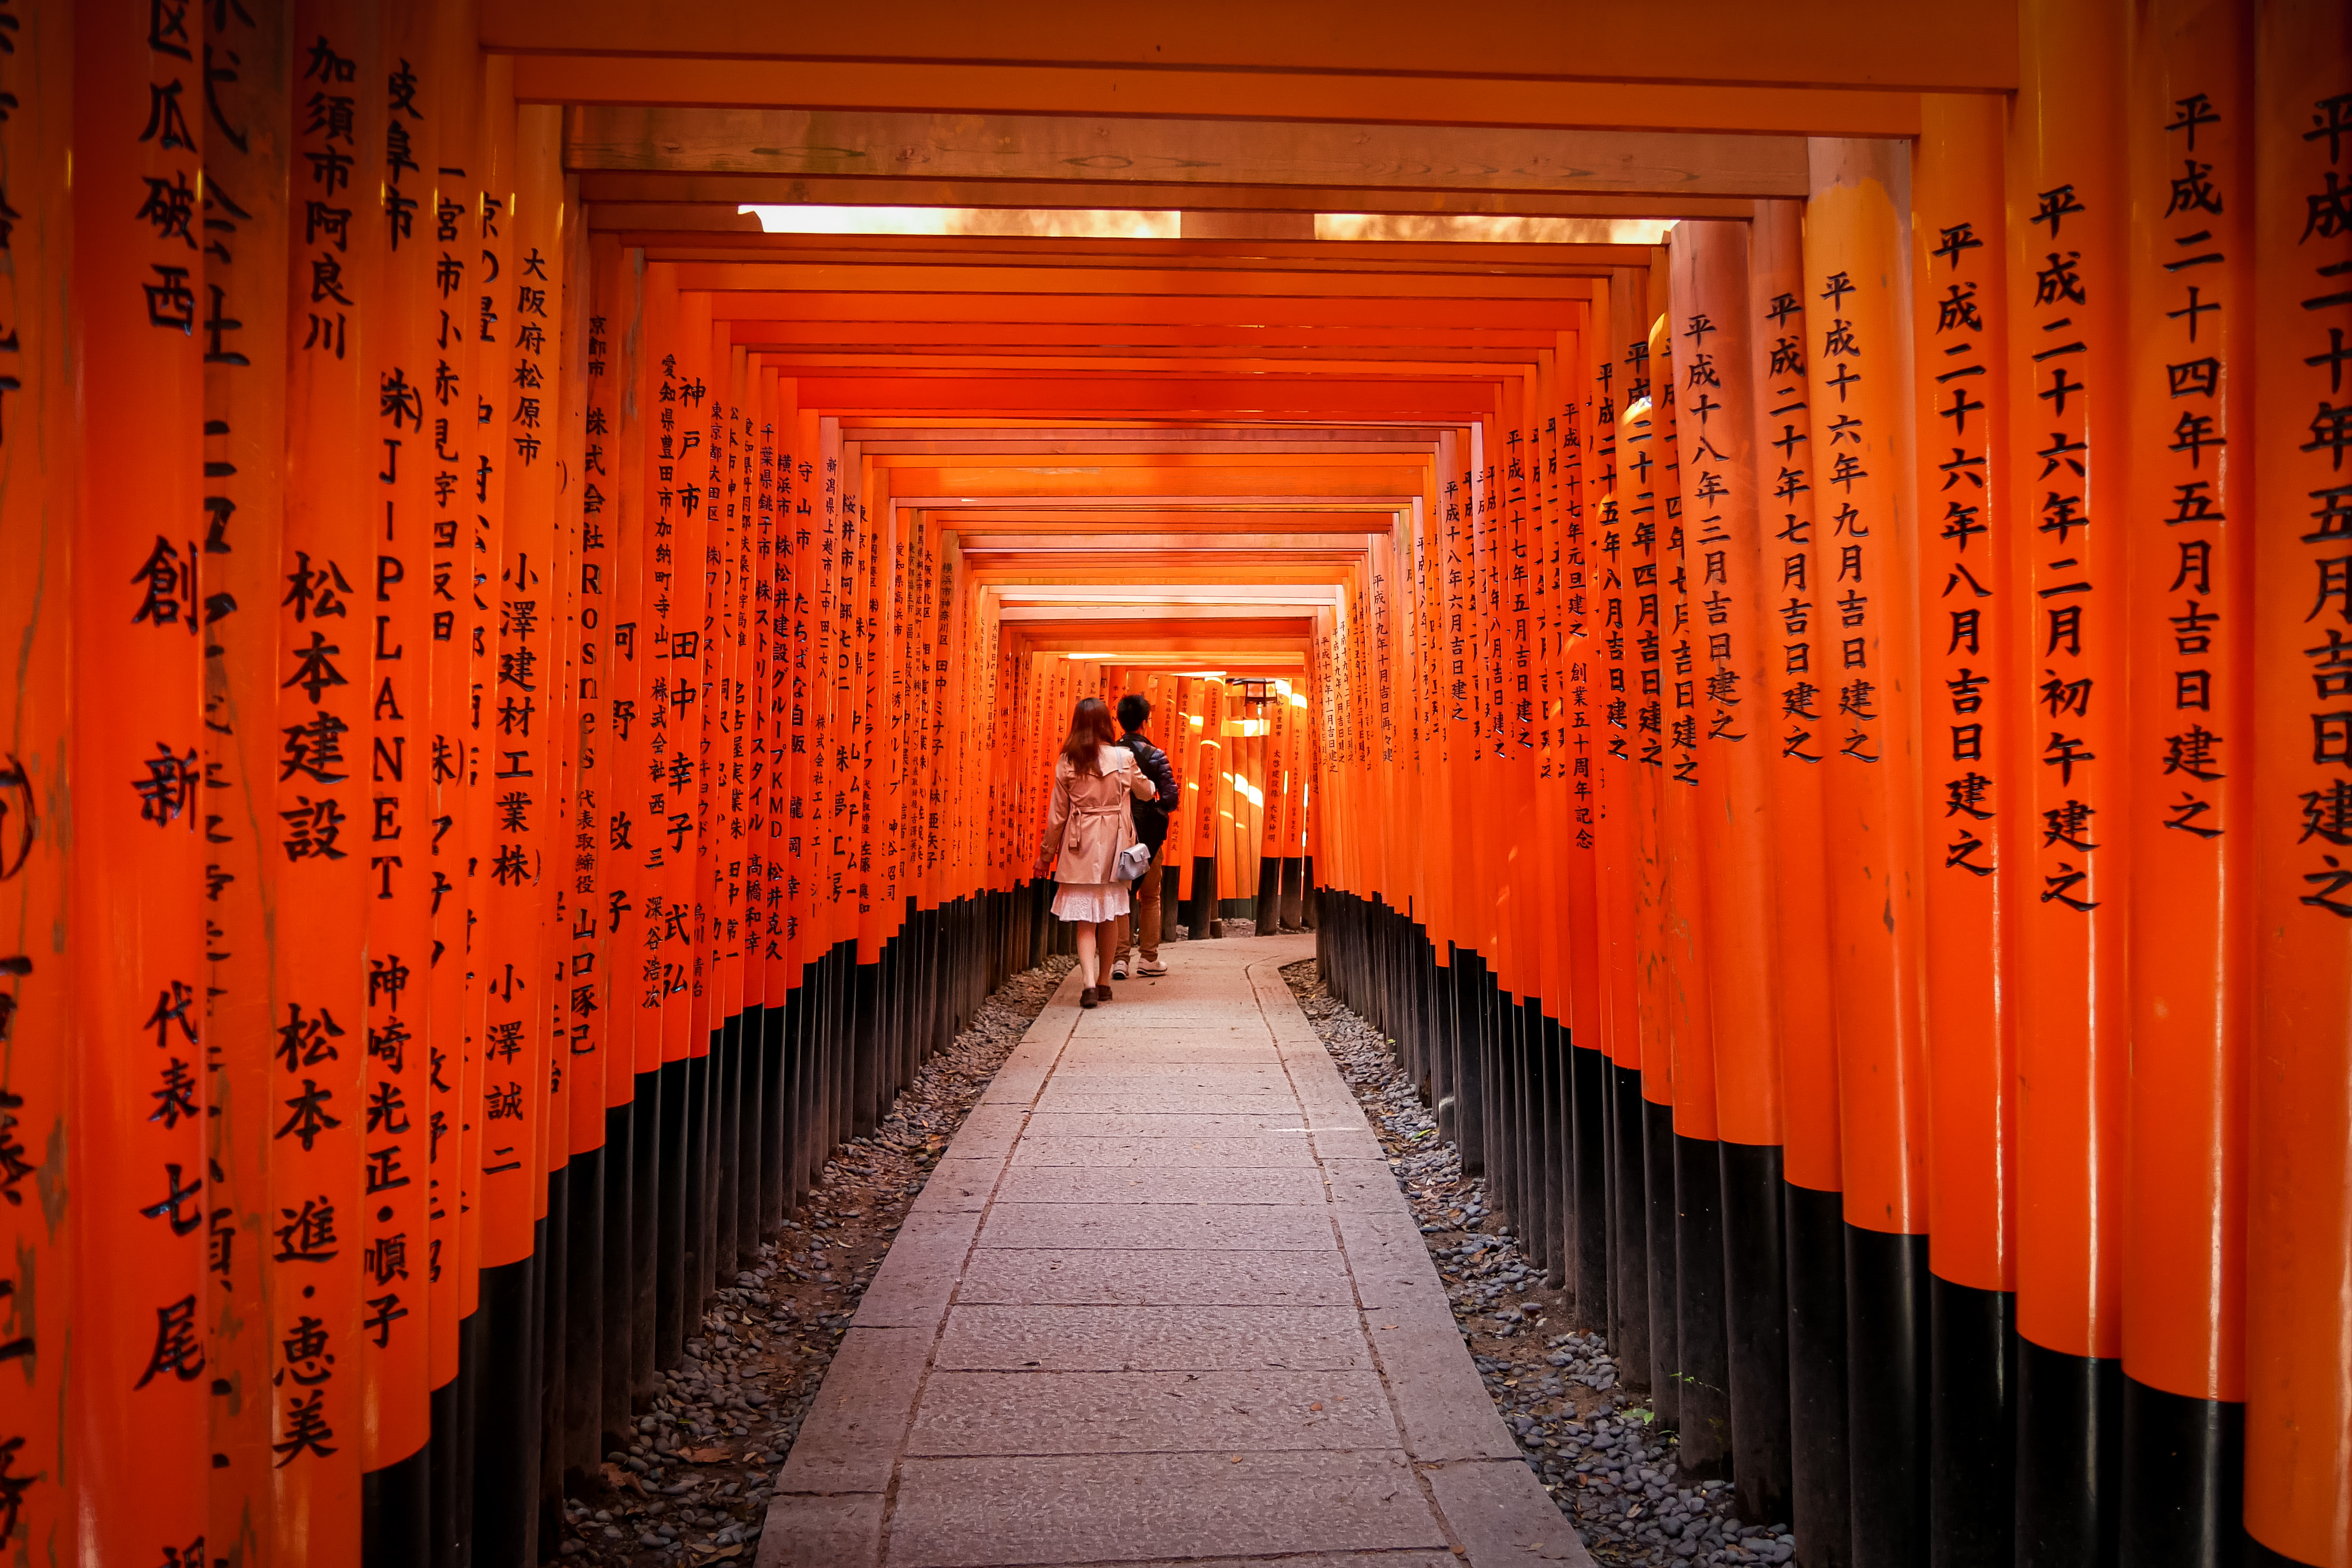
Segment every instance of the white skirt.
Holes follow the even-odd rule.
[[[1051,911],[1057,918],[1073,923],[1098,923],[1116,919],[1130,913],[1129,884],[1119,883],[1090,884],[1058,883]]]

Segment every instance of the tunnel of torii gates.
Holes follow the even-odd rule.
[[[1681,1445],[1815,1564],[2352,1563],[2352,13],[2335,0],[2027,0],[2021,5],[1373,4],[679,8],[598,0],[0,0],[0,1555],[20,1564],[535,1564],[548,1508],[644,1412],[704,1304],[996,982],[1054,947],[1034,866],[1051,758],[1077,695],[1149,694],[1184,782],[1169,876],[1202,938],[1221,912],[1314,922],[1333,988],[1384,1030],[1465,1155]],[[1174,237],[765,233],[759,204],[1182,213]],[[1478,215],[1562,222],[1551,240],[1440,238]],[[1387,214],[1405,239],[1319,239],[1316,213]]]

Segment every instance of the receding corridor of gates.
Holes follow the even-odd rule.
[[[608,0],[0,0],[0,1563],[110,1568],[533,1568],[543,1563],[831,1564],[1781,1561],[1819,1568],[2352,1568],[2352,16],[2340,0],[1478,2],[647,5]],[[1592,1357],[1643,1460],[1577,1469],[1450,1311],[1432,1255],[1506,1247],[1559,1359]],[[1131,697],[1170,768],[1144,879],[1069,893],[1145,816],[1089,795],[1047,842],[1073,712]],[[1154,894],[1162,946],[1087,985],[1096,946],[1051,904]],[[1434,1161],[1484,1195],[1458,1229],[1411,1206]],[[803,1357],[789,1400],[749,1381],[769,1353]],[[1391,1092],[1309,1026],[1381,1052]]]

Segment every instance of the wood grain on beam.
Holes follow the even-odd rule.
[[[2017,86],[2018,24],[2014,7],[1980,7],[1964,19],[1916,0],[1816,0],[1803,6],[1759,5],[1751,0],[1657,0],[1632,7],[1608,0],[1472,0],[1435,15],[1417,0],[1192,0],[1181,6],[1104,5],[1093,0],[1029,0],[1019,5],[972,5],[970,0],[904,0],[891,6],[781,5],[647,5],[641,0],[482,0],[478,35],[487,48],[529,55],[621,55],[1108,68],[1188,75],[1203,70],[1399,78],[1999,91]]]
[[[1667,193],[1753,197],[1805,195],[1808,189],[1805,138],[1787,136],[1217,120],[618,107],[580,109],[566,116],[566,162],[574,169],[676,170],[820,175],[897,173],[928,178],[1115,181],[1134,178],[1177,185],[1345,185],[1440,191]]]

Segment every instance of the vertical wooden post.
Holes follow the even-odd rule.
[[[1925,99],[1915,173],[1912,248],[1920,576],[1921,736],[1927,864],[1925,978],[1934,1121],[1928,1188],[1933,1335],[1929,1498],[1931,1540],[1951,1542],[1956,1561],[2007,1562],[2014,1529],[2014,1208],[2015,1019],[2011,978],[2020,870],[2031,850],[2012,834],[2018,721],[2027,700],[2014,670],[2016,518],[2008,491],[2009,330],[2001,174],[2003,117],[1995,100],[1937,95]]]
[[[1645,275],[1621,267],[1612,277],[1608,316],[1596,348],[1596,405],[1601,466],[1596,517],[1596,583],[1607,694],[1598,783],[1601,828],[1596,852],[1596,883],[1604,931],[1611,1147],[1612,1339],[1627,1363],[1629,1382],[1654,1387],[1656,1373],[1647,1306],[1647,1232],[1643,1190],[1641,1069],[1643,1056],[1638,1002],[1634,862],[1641,810],[1634,753],[1640,662],[1635,647],[1638,601],[1631,512],[1634,459],[1646,451],[1647,429],[1637,443],[1627,419],[1635,400],[1622,363],[1629,342],[1644,329]]]
[[[280,737],[273,828],[277,907],[305,915],[278,925],[272,1100],[281,1108],[269,1151],[266,1255],[275,1416],[271,1554],[289,1560],[356,1555],[361,1533],[367,1338],[413,1326],[365,1304],[353,1254],[364,1249],[372,1191],[407,1176],[371,1114],[365,1044],[371,983],[362,954],[373,893],[373,570],[381,534],[376,335],[392,325],[383,279],[384,254],[362,169],[384,141],[378,20],[370,5],[331,4],[296,8],[296,90],[307,108],[293,128],[293,201],[303,214],[299,237],[289,224],[286,506],[277,613],[279,657],[275,724]],[[371,1160],[371,1146],[390,1148],[391,1159]]]
[[[2035,110],[2014,120],[2009,168],[2011,497],[2025,543],[2016,558],[2018,603],[2032,607],[2013,631],[2021,685],[2034,704],[2021,716],[2015,817],[2036,834],[2022,861],[2017,973],[2020,1096],[2017,1123],[2018,1516],[2021,1564],[2100,1562],[2113,1550],[2119,1454],[2124,1116],[2127,1080],[2125,934],[2130,904],[2123,844],[2131,826],[2124,675],[2126,472],[2127,372],[2123,355],[2127,193],[2123,175],[2125,8],[2103,0],[2029,0],[2021,12],[2021,91]]]
[[[1674,244],[1678,416],[1684,426],[1684,526],[1692,543],[1693,637],[1701,653],[1698,811],[1718,1125],[1731,1465],[1743,1516],[1759,1523],[1788,1519],[1790,1472],[1780,1017],[1780,933],[1773,894],[1772,731],[1764,704],[1769,581],[1759,502],[1758,417],[1749,310],[1749,235],[1746,225],[1698,222],[1678,225]]]
[[[427,1446],[431,1436],[433,1092],[427,1014],[433,970],[432,641],[436,444],[432,430],[437,339],[433,154],[450,85],[434,67],[435,6],[382,13],[379,79],[362,85],[383,114],[377,204],[360,232],[376,256],[378,322],[366,337],[362,381],[376,392],[369,444],[373,470],[363,603],[373,674],[366,697],[373,733],[367,756],[367,933],[363,1206],[356,1269],[363,1318],[375,1321],[362,1332],[362,1552],[369,1562],[421,1565],[428,1561],[432,1502]]]
[[[2352,227],[2343,210],[2352,178],[2352,25],[2338,5],[2293,2],[2257,8],[2254,40],[2254,229],[2257,423],[2250,444],[2256,474],[2253,769],[2263,786],[2249,827],[2255,842],[2256,1019],[2250,1086],[2246,1317],[2246,1530],[2259,1548],[2291,1562],[2336,1567],[2352,1560],[2344,1479],[2352,1472],[2352,1406],[2343,1338],[2342,1282],[2352,1269],[2352,1206],[2341,1168],[2352,1131],[2352,1060],[2343,1022],[2352,1010],[2352,385],[2343,351],[2352,334]]]
[[[1568,1042],[1571,1117],[1570,1202],[1574,1246],[1568,1270],[1580,1322],[1587,1332],[1607,1332],[1611,1325],[1609,1189],[1607,945],[1611,936],[1600,896],[1603,800],[1600,776],[1611,733],[1601,720],[1611,700],[1603,654],[1606,637],[1596,506],[1604,490],[1601,415],[1609,412],[1593,382],[1593,349],[1608,308],[1604,296],[1588,314],[1582,330],[1560,339],[1559,480],[1563,497],[1554,609],[1560,685],[1556,686],[1551,716],[1555,765],[1564,772],[1568,810],[1563,861]]]
[[[1858,1568],[1913,1560],[1925,1542],[1927,1358],[1926,1094],[1917,993],[1920,938],[1916,725],[1919,679],[1908,591],[1917,562],[1911,470],[1909,274],[1902,230],[1908,194],[1905,150],[1899,143],[1815,141],[1804,246],[1811,333],[1809,384],[1822,580],[1816,594],[1832,966],[1844,1135],[1853,1555]]]
[[[436,6],[427,60],[420,64],[429,99],[439,107],[422,140],[435,153],[425,171],[428,210],[419,214],[434,272],[427,436],[414,457],[428,465],[430,538],[425,778],[428,795],[421,859],[429,884],[430,949],[424,982],[428,1234],[425,1248],[431,1411],[431,1541],[434,1568],[454,1568],[472,1531],[474,1419],[479,1367],[478,1301],[481,1095],[480,990],[475,979],[478,842],[472,802],[478,759],[473,727],[476,532],[472,454],[478,420],[475,328],[465,284],[481,270],[475,225],[480,110],[479,65],[470,13],[460,4]]]
[[[581,304],[572,316],[583,339],[567,363],[567,396],[575,387],[581,413],[575,487],[580,515],[572,665],[574,742],[579,755],[570,874],[575,914],[564,983],[573,1019],[569,1049],[593,1059],[600,1092],[574,1097],[573,1145],[598,1151],[602,1192],[597,1273],[596,1375],[572,1377],[567,1391],[567,1445],[581,1449],[580,1463],[593,1465],[625,1416],[625,1365],[633,1333],[628,1218],[634,1201],[632,1160],[636,1081],[632,1017],[615,971],[624,959],[612,913],[628,862],[613,841],[621,768],[616,703],[624,699],[618,628],[634,621],[635,581],[624,581],[622,461],[618,450],[622,402],[633,391],[625,340],[634,324],[623,301],[625,257],[616,238],[591,235],[574,247]]]
[[[0,680],[0,1343],[21,1347],[6,1377],[12,1398],[0,1428],[0,1469],[15,1526],[4,1542],[37,1561],[81,1559],[79,1458],[72,1439],[84,1427],[68,1415],[68,1333],[75,1329],[77,1232],[47,1201],[56,1186],[55,1153],[77,1140],[77,954],[58,938],[73,930],[77,873],[68,860],[74,809],[75,559],[87,549],[77,527],[81,453],[68,372],[77,357],[68,307],[74,193],[66,178],[74,134],[74,5],[47,0],[18,12],[14,54],[0,58],[0,87],[16,99],[0,138],[17,215],[0,304],[6,345],[0,355],[0,541],[13,568],[0,579],[0,623],[15,629],[16,648]],[[241,1476],[258,1485],[255,1449],[267,1427],[247,1419]],[[210,1531],[199,1505],[167,1521]],[[247,1252],[246,1300],[257,1298],[257,1277]],[[170,1457],[185,1463],[193,1451],[179,1442]],[[205,1282],[198,1293],[226,1294],[218,1281]],[[142,1044],[118,1047],[134,1065]],[[184,1048],[179,1058],[191,1070],[199,1061]]]
[[[550,457],[530,452],[516,377],[531,361],[520,344],[532,319],[519,304],[524,290],[542,286],[529,272],[538,225],[522,197],[510,60],[494,56],[483,58],[474,208],[466,225],[478,266],[469,269],[463,296],[474,346],[476,428],[468,477],[476,507],[478,637],[469,709],[477,751],[471,800],[477,910],[474,967],[481,992],[479,1135],[481,1377],[475,1468],[475,1549],[495,1556],[530,1553],[536,1538],[535,1490],[541,1445],[538,1375],[545,1348],[540,1330],[541,1226],[546,1197],[546,1132],[551,1113],[549,995],[538,887],[543,873],[552,751],[540,716],[547,694],[550,638],[538,609],[546,593],[551,539],[530,471]]]
[[[71,578],[74,726],[64,760],[71,783],[72,852],[64,951],[51,958],[72,981],[75,1049],[64,1120],[75,1319],[65,1418],[83,1559],[127,1561],[203,1548],[208,1448],[201,1301],[208,1290],[202,1203],[205,1154],[201,582],[202,297],[199,43],[152,26],[148,6],[118,3],[74,8],[71,361],[81,410]],[[49,32],[60,69],[66,40]],[[36,1124],[56,1127],[54,1104]]]
[[[1633,681],[1632,803],[1628,836],[1634,977],[1633,1018],[1639,1069],[1637,1119],[1630,1133],[1631,1189],[1644,1216],[1648,1241],[1641,1302],[1649,1322],[1654,1406],[1669,1427],[1679,1424],[1682,1364],[1675,1306],[1678,1247],[1675,1217],[1672,1123],[1675,1089],[1666,940],[1668,869],[1663,828],[1667,760],[1672,564],[1667,559],[1664,494],[1680,495],[1653,359],[1664,302],[1663,282],[1644,271],[1632,276],[1640,300],[1631,335],[1619,347],[1626,402],[1619,428],[1629,588],[1629,679]]]
[[[1832,1002],[1822,768],[1827,756],[1819,674],[1826,666],[1821,548],[1816,528],[1814,426],[1808,373],[1812,339],[1802,256],[1803,205],[1794,201],[1759,202],[1751,234],[1749,311],[1757,394],[1759,527],[1769,544],[1764,570],[1771,607],[1760,701],[1770,726],[1772,814],[1776,835],[1775,887],[1780,938],[1780,998],[1791,1428],[1808,1435],[1793,1450],[1791,1512],[1800,1554],[1829,1563],[1848,1561],[1850,1511],[1842,1142],[1837,1040]]]
[[[273,862],[281,859],[272,832],[281,736],[272,718],[279,676],[276,607],[286,588],[279,567],[286,435],[290,8],[203,10],[204,50],[216,63],[235,54],[234,76],[209,84],[222,114],[211,123],[204,172],[209,243],[204,253],[205,509],[202,576],[209,609],[205,629],[205,882],[210,1036],[206,1213],[206,1371],[210,1397],[212,1464],[206,1548],[211,1554],[260,1554],[270,1505],[272,1401],[258,1395],[278,1369],[264,1290],[265,1249],[279,1218],[268,1207],[267,1163],[282,1109],[273,1095],[276,970]]]
[[[2254,154],[2252,6],[2162,0],[2137,13],[2126,122],[2126,194],[2136,216],[2129,232],[2129,450],[2121,526],[2128,570],[2126,758],[2138,785],[2118,838],[2133,861],[2129,891],[2130,1079],[2121,1269],[2123,1419],[2119,1550],[2122,1561],[2222,1562],[2242,1548],[2246,1062],[2252,1017],[2254,824],[2260,807],[2252,768],[2253,519]],[[2200,728],[2234,752],[2229,766],[2194,767],[2186,754]],[[2191,287],[2219,313],[2189,317]]]

